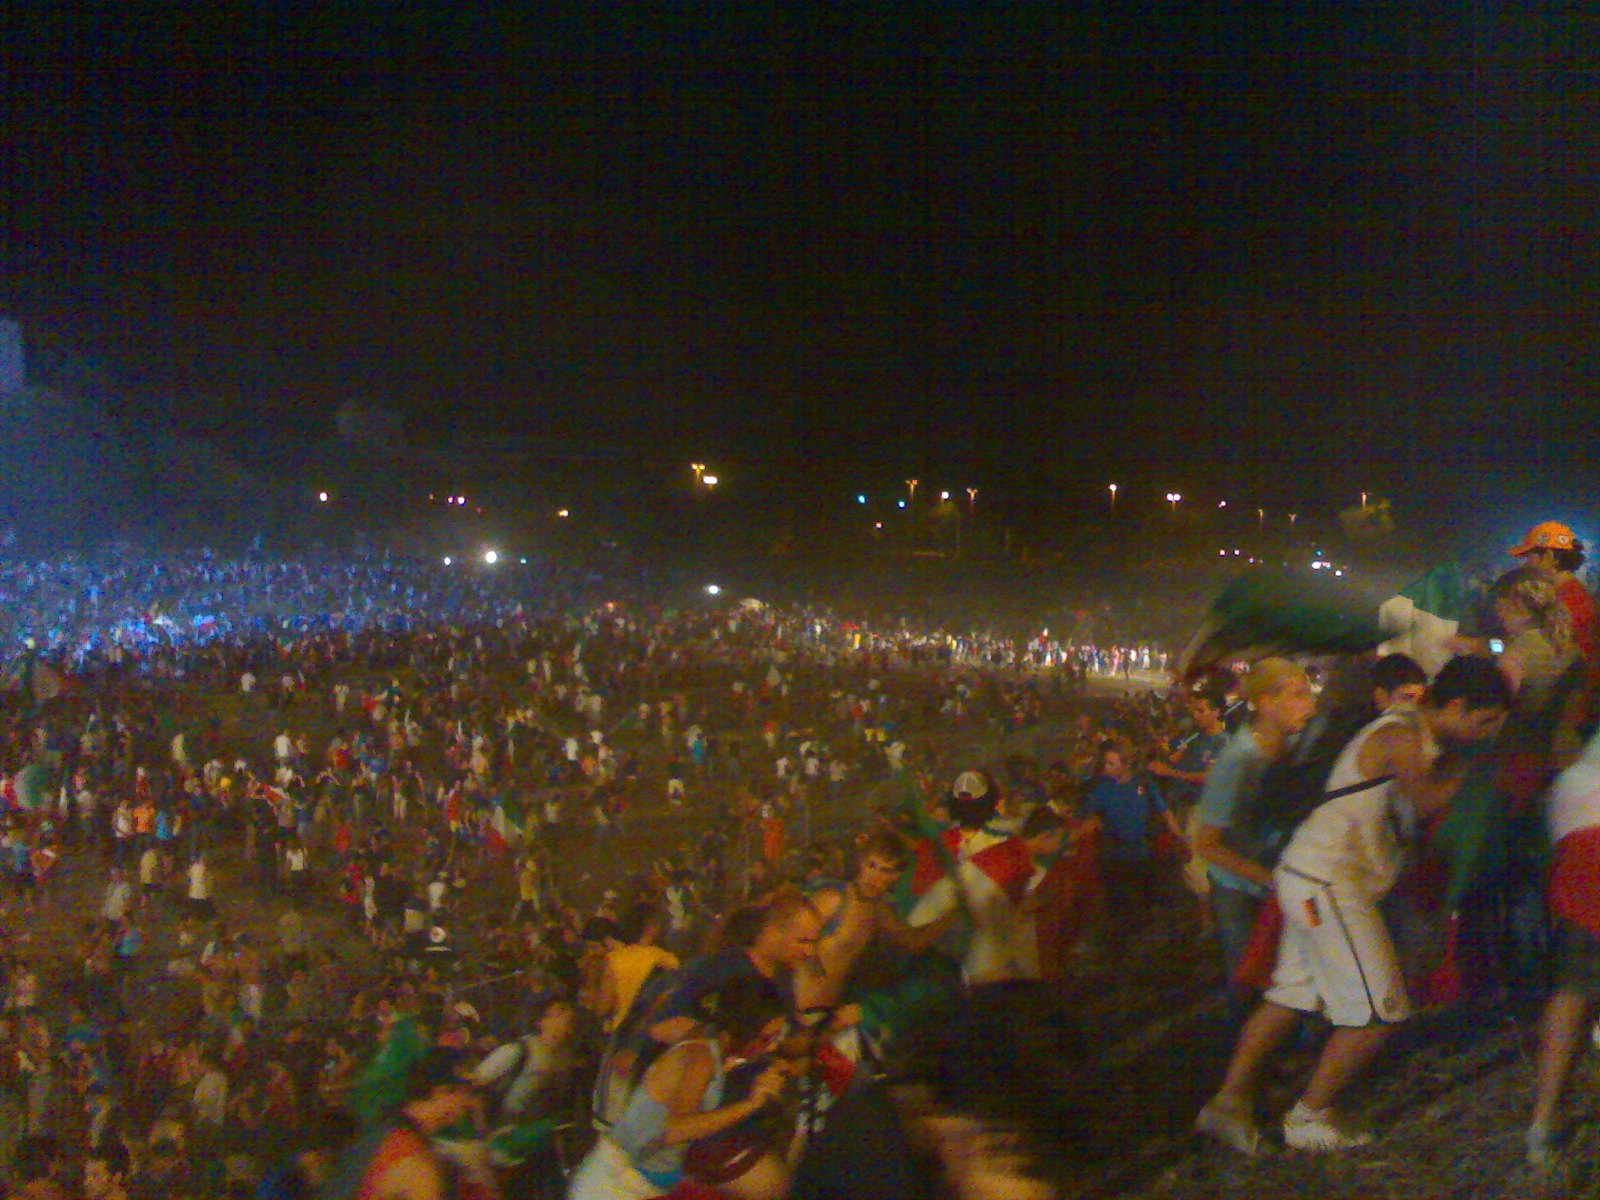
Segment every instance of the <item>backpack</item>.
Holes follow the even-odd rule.
[[[1298,826],[1325,802],[1387,782],[1389,777],[1362,781],[1349,787],[1326,791],[1326,782],[1342,750],[1373,719],[1369,713],[1357,709],[1316,718],[1288,752],[1267,766],[1253,791],[1242,798],[1233,823],[1226,831],[1226,843],[1240,854],[1270,869],[1275,866]]]

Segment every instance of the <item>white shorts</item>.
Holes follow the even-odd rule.
[[[1375,904],[1283,866],[1273,873],[1285,921],[1271,986],[1264,996],[1269,1001],[1304,1012],[1322,1012],[1335,1027],[1361,1027],[1376,1022],[1397,1023],[1412,1015],[1403,975],[1391,937]]]

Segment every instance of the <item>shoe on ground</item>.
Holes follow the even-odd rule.
[[[1248,1157],[1260,1157],[1273,1154],[1273,1147],[1255,1121],[1247,1105],[1234,1103],[1220,1097],[1215,1097],[1202,1108],[1196,1118],[1194,1126],[1196,1132],[1206,1135]]]
[[[1300,1101],[1285,1116],[1283,1124],[1285,1144],[1292,1149],[1316,1152],[1339,1151],[1369,1145],[1374,1139],[1369,1131],[1347,1129],[1339,1123],[1331,1110],[1314,1110]]]
[[[1530,1125],[1524,1136],[1527,1165],[1539,1171],[1548,1172],[1557,1166],[1563,1156],[1563,1148],[1557,1131],[1541,1125]]]

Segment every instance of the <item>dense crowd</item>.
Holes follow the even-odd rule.
[[[677,612],[642,603],[636,585],[544,562],[495,571],[381,557],[326,556],[295,561],[134,554],[0,564],[11,639],[1,866],[11,918],[4,972],[6,1094],[28,1139],[13,1149],[31,1164],[49,1146],[132,1192],[218,1194],[326,1173],[359,1130],[392,1118],[410,1066],[403,1043],[450,1057],[453,1080],[472,1074],[500,1139],[491,1143],[500,1165],[534,1163],[519,1187],[550,1186],[592,1136],[589,1089],[580,1083],[650,972],[738,942],[738,921],[760,921],[786,887],[851,881],[859,842],[878,836],[902,918],[943,870],[926,860],[937,807],[958,775],[999,805],[1001,781],[971,772],[1001,749],[1079,713],[1090,673],[1143,671],[1152,653],[971,632],[876,629],[815,609],[705,601]],[[1004,810],[989,814],[1042,879],[1080,823],[1068,803],[1093,768],[1103,728],[1078,726],[1051,773],[1014,754],[1004,770]],[[989,967],[967,965],[974,983],[1059,975],[1071,938],[1049,936],[1047,950],[1009,926],[964,938],[942,919],[936,931],[959,960],[967,942],[1000,944]],[[1061,927],[1095,905],[1053,882],[1062,910],[1026,918]],[[829,1029],[859,1061],[871,1023]],[[1153,712],[1132,704],[1116,718],[1144,738]],[[1038,816],[1052,790],[1068,818]]]
[[[1545,797],[1554,795],[1559,847],[1589,846],[1592,623],[1559,560],[1520,566],[1492,592],[1505,646],[1465,639],[1436,679],[1402,656],[1342,662],[1328,675],[1276,658],[1179,689],[1122,690],[1119,678],[1164,667],[1159,650],[862,624],[829,611],[712,597],[673,610],[649,604],[644,589],[544,562],[499,572],[353,555],[293,561],[140,558],[123,551],[99,559],[0,564],[15,651],[7,702],[0,868],[7,888],[0,1051],[1,1146],[21,1191],[88,1195],[438,1197],[461,1193],[576,1197],[1049,1195],[1079,1159],[1080,1054],[1061,1018],[1076,978],[1146,952],[1157,913],[1171,947],[1209,937],[1241,1035],[1234,1063],[1198,1128],[1249,1154],[1269,1146],[1252,1106],[1269,1055],[1312,1016],[1330,1026],[1316,1071],[1282,1127],[1289,1147],[1329,1151],[1365,1144],[1334,1103],[1410,1013],[1462,997],[1550,1000],[1529,1156],[1547,1159],[1561,1142],[1555,1109],[1595,987],[1586,851],[1559,854],[1554,949],[1542,905]]]

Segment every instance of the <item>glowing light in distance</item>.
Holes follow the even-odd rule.
[[[566,519],[570,514],[570,510],[564,508],[557,510],[556,515],[559,518]]]
[[[325,491],[319,491],[318,496],[319,502],[324,503],[328,503],[330,494]]]
[[[877,530],[881,530],[883,527],[883,523],[880,521],[876,521],[874,524],[874,528]]]
[[[452,565],[452,556],[446,555],[443,559],[443,564],[448,567]]]
[[[528,561],[526,557],[520,557],[519,561],[521,565],[527,565],[527,561]]]
[[[486,564],[493,565],[498,561],[498,552],[492,549],[485,552],[483,557]]]
[[[907,508],[907,502],[904,500],[897,501],[897,506],[902,509]]]
[[[941,491],[940,496],[941,503],[942,502],[948,501],[950,497],[950,493],[947,491]]]
[[[706,587],[706,592],[710,595],[715,596],[720,594],[721,590],[720,585],[712,584]]]
[[[719,477],[709,473],[702,476],[702,481],[707,488],[714,488],[719,482]]]
[[[867,497],[863,494],[858,494],[856,498],[858,503],[863,505],[867,503]]]

